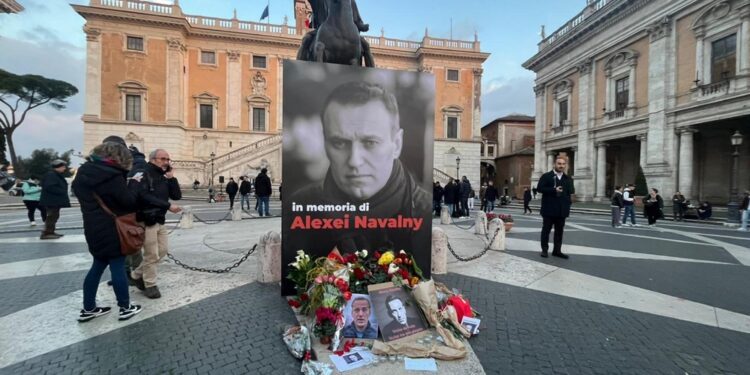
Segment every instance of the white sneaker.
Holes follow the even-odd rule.
[[[737,231],[748,231],[748,229],[740,228],[738,228]]]
[[[35,221],[31,221],[30,224],[32,226],[36,226],[37,225]]]

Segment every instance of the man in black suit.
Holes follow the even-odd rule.
[[[567,160],[559,156],[555,161],[554,170],[546,173],[540,178],[537,187],[537,191],[542,193],[542,200],[540,212],[543,218],[543,225],[541,236],[542,257],[548,257],[548,244],[550,232],[553,226],[555,231],[554,238],[554,245],[552,255],[565,259],[569,256],[561,252],[563,232],[566,218],[568,217],[570,212],[571,200],[570,196],[575,193],[573,181],[569,176],[564,173],[567,167]]]

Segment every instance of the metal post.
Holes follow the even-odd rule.
[[[731,141],[734,151],[732,154],[733,159],[731,175],[730,200],[727,206],[727,223],[735,223],[739,222],[740,218],[738,196],[738,186],[737,186],[739,170],[739,159],[740,153],[739,148],[742,143],[742,136],[738,130],[731,136]]]
[[[456,178],[460,178],[460,157],[457,156],[456,161],[456,170],[457,170],[456,174]]]

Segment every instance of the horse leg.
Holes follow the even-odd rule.
[[[312,30],[314,31],[309,32],[303,37],[300,48],[299,48],[297,56],[297,60],[306,61],[312,61],[312,46],[315,40],[316,30]]]
[[[325,44],[321,42],[317,41],[313,46],[312,54],[312,58],[311,61],[320,62],[325,62]]]
[[[360,37],[362,49],[362,55],[364,58],[364,62],[366,67],[375,67],[374,58],[371,52],[370,46],[366,39],[364,37]],[[360,65],[360,62],[357,62],[356,65]]]

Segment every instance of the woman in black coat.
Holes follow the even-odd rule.
[[[663,216],[662,211],[663,205],[663,201],[662,197],[658,194],[658,190],[654,188],[651,188],[648,196],[644,198],[645,211],[648,221],[649,226],[655,226],[657,220]]]
[[[97,194],[108,208],[117,215],[133,212],[136,206],[136,194],[128,188],[126,177],[133,160],[130,151],[123,145],[112,142],[106,142],[93,149],[85,164],[80,167],[72,184],[72,188],[80,203],[84,227],[84,232],[89,251],[93,258],[93,263],[84,281],[83,290],[83,308],[78,319],[81,322],[90,320],[110,312],[111,308],[96,306],[96,295],[102,274],[108,265],[111,273],[112,284],[119,308],[119,320],[126,320],[141,311],[141,306],[130,303],[128,282],[125,271],[125,257],[121,252],[119,238],[114,218],[104,211],[93,195]],[[139,182],[140,177],[133,177]]]
[[[457,203],[456,188],[455,181],[451,180],[446,184],[443,190],[443,195],[444,203],[448,206],[450,215],[453,216],[453,214],[456,210],[455,204]]]

